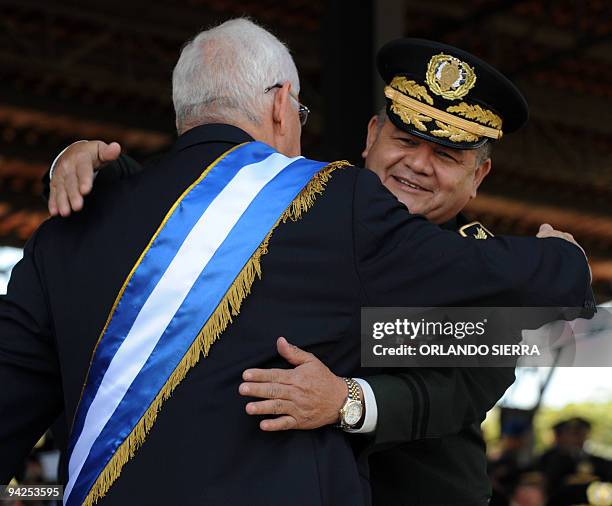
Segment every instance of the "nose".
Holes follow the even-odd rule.
[[[420,143],[418,147],[411,152],[410,156],[406,156],[404,160],[405,164],[416,173],[428,176],[433,175],[433,170],[431,161],[432,153],[431,148],[424,143]]]

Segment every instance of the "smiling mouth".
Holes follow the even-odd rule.
[[[408,180],[398,176],[392,175],[393,178],[399,183],[403,186],[419,191],[431,192],[428,190]]]

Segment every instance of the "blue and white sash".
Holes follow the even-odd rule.
[[[178,368],[187,369],[194,364],[185,365],[185,358],[236,279],[286,210],[311,180],[326,164],[299,157],[289,158],[258,142],[251,142],[232,149],[212,164],[172,207],[129,275],[119,294],[96,346],[74,422],[69,445],[69,477],[64,496],[64,505],[91,504],[104,495],[134,450],[144,439],[161,404],[160,393],[174,386],[168,386]]]

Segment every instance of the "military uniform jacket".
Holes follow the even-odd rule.
[[[490,410],[515,380],[514,368],[465,368],[416,369],[366,376],[375,394],[379,416],[376,434],[366,450],[369,457],[370,475],[374,504],[382,506],[422,505],[435,506],[474,506],[487,505],[492,492],[487,472],[486,446],[480,431],[480,424]],[[462,213],[456,217],[443,225],[443,229],[458,232],[462,231],[471,238],[479,231]],[[409,410],[402,409],[402,405],[413,407]]]
[[[546,298],[551,305],[582,305],[589,292],[589,273],[581,250],[559,239],[499,238],[489,241],[466,240],[407,212],[370,171],[350,167],[336,170],[314,206],[297,222],[280,225],[271,237],[268,254],[261,259],[262,279],[256,281],[239,314],[205,358],[201,359],[165,404],[145,442],[99,505],[147,504],[270,505],[361,505],[370,500],[345,434],[330,426],[312,431],[265,433],[258,428],[258,419],[244,414],[245,400],[238,393],[242,370],[251,367],[287,367],[277,356],[275,341],[278,335],[291,336],[293,342],[320,357],[338,375],[349,375],[358,370],[360,307],[365,306],[464,305],[505,300],[521,306]],[[0,439],[0,482],[8,482],[19,462],[62,410],[71,424],[95,342],[122,283],[169,208],[209,163],[232,146],[251,139],[244,132],[228,125],[206,125],[189,130],[159,162],[136,176],[109,185],[99,184],[82,212],[66,220],[54,218],[42,225],[27,244],[23,260],[14,268],[7,294],[0,302]]]

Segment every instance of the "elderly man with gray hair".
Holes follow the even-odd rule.
[[[301,128],[306,110],[299,102],[299,79],[287,48],[267,31],[241,18],[203,32],[185,47],[173,74],[173,94],[179,139],[162,159],[136,176],[116,182],[99,181],[84,210],[66,220],[55,218],[44,223],[27,244],[23,260],[15,267],[6,297],[0,301],[0,410],[15,414],[0,421],[0,482],[9,480],[19,462],[63,408],[70,423],[64,504],[99,504],[320,505],[364,505],[370,502],[366,468],[356,460],[344,432],[331,424],[338,420],[346,431],[357,425],[362,414],[362,390],[351,376],[359,375],[361,306],[465,305],[500,298],[525,306],[542,297],[560,306],[582,306],[591,282],[584,253],[559,232],[550,231],[547,238],[500,238],[479,243],[445,231],[406,210],[372,172],[340,162],[324,163],[299,157]],[[310,431],[261,431],[258,418],[244,415],[245,403],[238,391],[244,369],[285,367],[275,348],[276,335],[287,335],[306,352],[314,352],[339,379],[328,402],[343,409],[331,423]],[[470,412],[471,399],[464,395],[452,404],[460,416]],[[75,175],[66,187],[81,190],[92,183]],[[83,157],[84,166],[107,156],[96,151]],[[461,290],[441,290],[451,277]],[[409,405],[401,420],[416,416]]]

